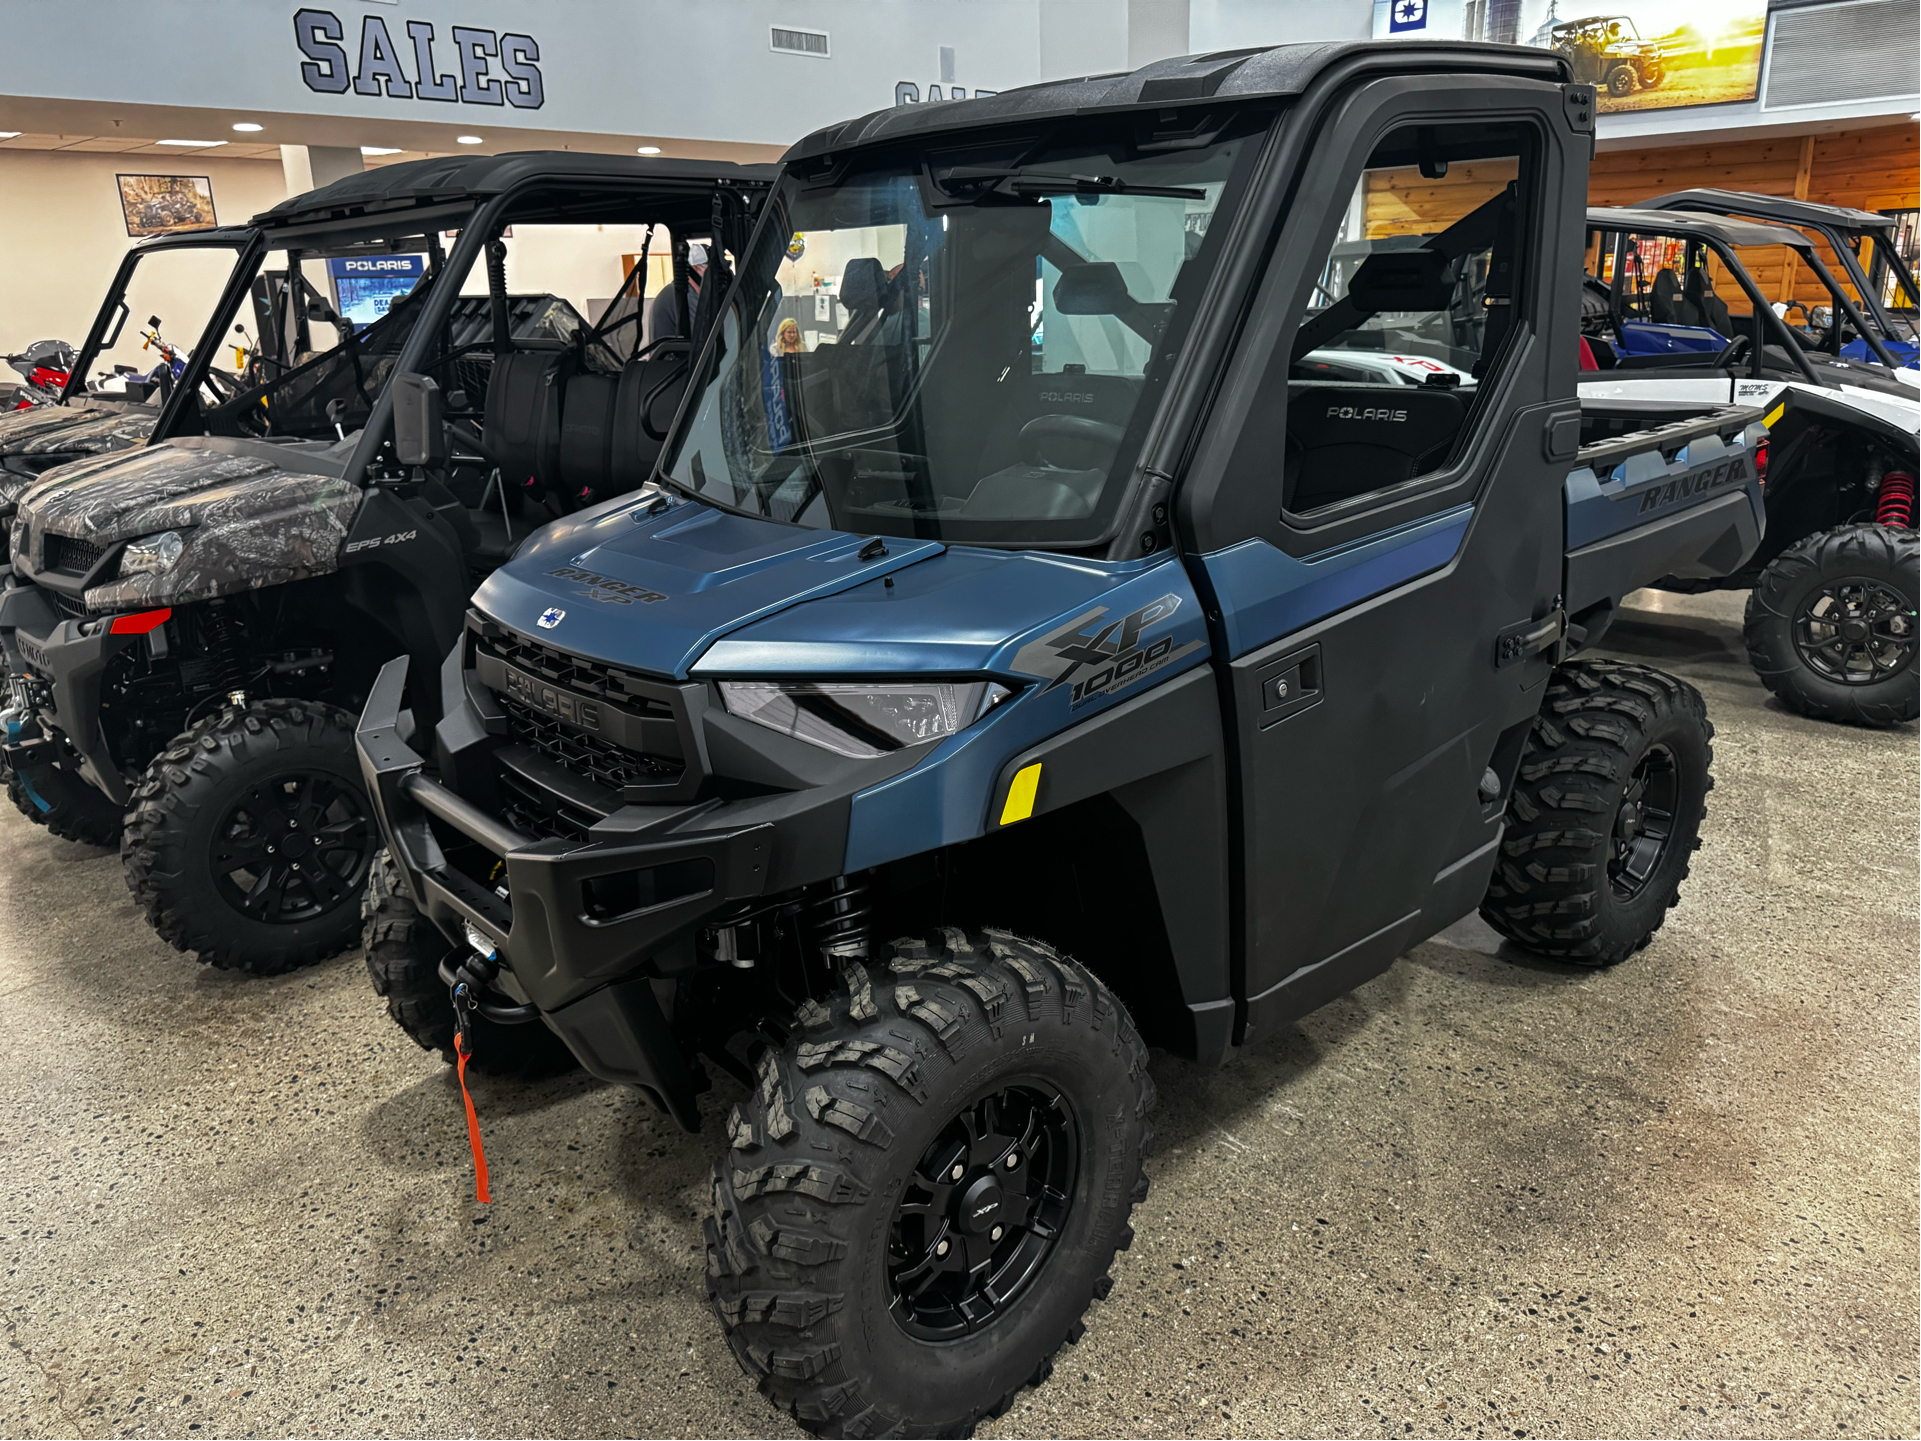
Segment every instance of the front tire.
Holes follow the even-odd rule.
[[[1510,797],[1498,861],[1480,912],[1491,927],[1516,944],[1545,956],[1591,966],[1611,965],[1645,947],[1678,900],[1698,839],[1711,777],[1713,728],[1699,692],[1681,680],[1649,667],[1592,659],[1557,666],[1528,742]]]
[[[1606,76],[1606,83],[1609,94],[1616,98],[1625,97],[1633,93],[1636,83],[1633,71],[1630,66],[1623,64],[1614,67]]]
[[[932,942],[896,941],[870,966],[850,962],[836,995],[803,1004],[788,1042],[761,1057],[759,1086],[730,1116],[731,1150],[715,1168],[713,1213],[707,1224],[709,1293],[737,1359],[771,1402],[819,1435],[967,1436],[983,1416],[1000,1416],[1023,1385],[1044,1382],[1060,1344],[1079,1340],[1088,1303],[1109,1293],[1112,1257],[1133,1240],[1127,1217],[1148,1190],[1141,1162],[1151,1151],[1154,1086],[1145,1069],[1146,1050],[1123,1006],[1080,965],[1006,931],[941,929]]]
[[[1921,543],[1915,531],[1858,523],[1808,537],[1780,554],[1765,568],[1749,596],[1744,617],[1744,637],[1751,662],[1766,687],[1790,709],[1809,718],[1886,728],[1921,716],[1921,666],[1917,666],[1917,605],[1921,600]]]
[[[455,1065],[455,1015],[448,987],[439,974],[439,965],[451,948],[445,937],[415,905],[388,850],[381,849],[370,874],[363,909],[363,950],[374,989],[385,1001],[388,1016],[424,1050],[437,1051],[445,1064]],[[476,1015],[470,1019],[471,1067],[492,1074],[541,1077],[559,1074],[577,1066],[577,1060],[558,1036],[538,1021],[506,1026]]]
[[[55,837],[94,847],[114,847],[120,839],[125,817],[124,809],[73,772],[47,763],[8,771],[7,790],[16,808],[31,821],[46,827]]]
[[[153,762],[135,791],[121,850],[128,886],[160,937],[216,967],[265,975],[282,973],[335,955],[358,939],[361,895],[378,838],[353,747],[353,720],[346,711],[322,703],[272,699],[228,710],[196,724]]]

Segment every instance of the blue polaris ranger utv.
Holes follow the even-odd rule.
[[[415,725],[399,659],[377,679],[357,736],[389,855],[370,888],[367,958],[392,1015],[424,1045],[511,1069],[567,1054],[697,1128],[712,1068],[747,1090],[726,1115],[707,1228],[709,1294],[739,1360],[774,1404],[820,1434],[967,1435],[1078,1339],[1148,1182],[1151,1045],[1208,1066],[1378,974],[1414,944],[1479,909],[1503,935],[1546,955],[1602,966],[1646,946],[1686,878],[1709,787],[1710,724],[1689,685],[1641,666],[1569,659],[1638,584],[1738,566],[1759,540],[1758,411],[1713,404],[1582,407],[1576,397],[1585,188],[1595,105],[1551,51],[1471,45],[1329,44],[1197,57],[954,104],[899,107],[815,133],[792,148],[699,362],[650,491],[555,521],[484,582],[440,674],[441,719]],[[429,472],[444,458],[432,387],[402,378],[394,388],[400,459]]]

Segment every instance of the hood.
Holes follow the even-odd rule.
[[[363,494],[338,473],[345,467],[326,448],[195,438],[74,462],[49,473],[20,498],[12,549],[30,574],[45,563],[45,536],[79,539],[103,550],[125,540],[169,530],[179,531],[185,543],[181,558],[169,571],[93,586],[85,594],[91,609],[186,602],[278,584],[331,570]]]
[[[54,405],[0,415],[0,517],[9,514],[22,494],[33,486],[45,472],[74,458],[130,449],[146,443],[159,413],[152,407],[105,405],[83,401],[70,405]]]
[[[554,526],[477,592],[476,607],[502,624],[564,650],[617,666],[675,676],[989,674],[1040,679],[1058,720],[1087,702],[1108,702],[1154,675],[1165,679],[1206,652],[1205,620],[1183,568],[1169,556],[1117,564],[1038,552],[1004,552],[888,538],[886,555],[860,561],[867,537],[789,527],[683,503],[650,514],[651,501],[624,503],[582,523]]]
[[[871,537],[791,526],[737,515],[696,503],[652,497],[583,513],[544,529],[506,566],[489,577],[474,597],[479,610],[513,630],[621,667],[684,679],[693,663],[721,636],[806,600],[831,595],[940,553],[938,543],[888,538],[882,554],[860,559]]]
[[[50,405],[0,415],[0,455],[91,454],[143,444],[158,417],[157,408],[84,400],[69,404]]]

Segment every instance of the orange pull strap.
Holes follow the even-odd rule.
[[[489,1174],[475,1108],[464,1077],[469,1057],[465,1044],[465,1035],[457,1032],[455,1039],[458,1077],[462,1093],[471,1148],[475,1167],[477,1199],[480,1203],[490,1204]]]

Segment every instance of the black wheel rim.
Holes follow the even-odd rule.
[[[1660,867],[1670,847],[1681,790],[1681,775],[1677,760],[1667,747],[1656,745],[1645,754],[1634,769],[1616,814],[1608,872],[1613,891],[1623,899],[1631,900],[1641,894]]]
[[[269,924],[288,925],[310,921],[358,901],[376,845],[375,831],[358,788],[326,774],[292,773],[259,781],[226,811],[214,833],[210,858],[217,890],[230,906],[247,918]]]
[[[912,1336],[942,1341],[977,1331],[1016,1304],[1042,1270],[1066,1226],[1078,1168],[1078,1132],[1071,1106],[1058,1090],[1040,1081],[1025,1081],[980,1096],[963,1108],[922,1156],[905,1188],[891,1225],[887,1261],[891,1308],[897,1322]]]
[[[1808,596],[1795,618],[1794,639],[1804,665],[1829,682],[1850,686],[1870,685],[1887,679],[1912,664],[1916,647],[1916,608],[1887,584],[1862,577],[1832,581]]]

